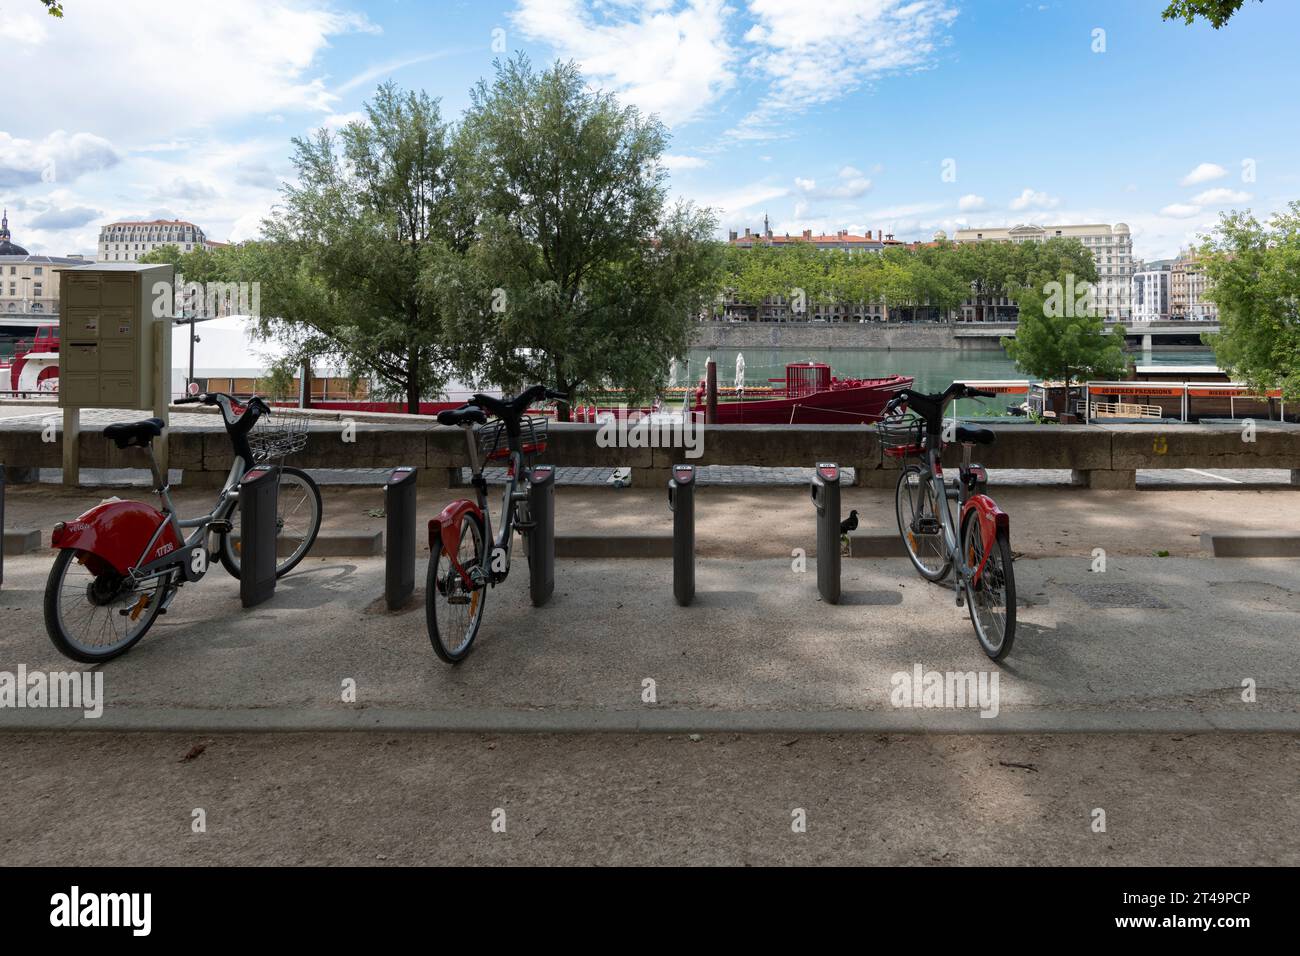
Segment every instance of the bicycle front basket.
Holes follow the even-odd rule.
[[[910,415],[881,421],[875,426],[882,453],[890,457],[901,458],[920,454],[924,449],[925,434],[924,429],[924,419]]]
[[[256,463],[280,460],[288,455],[302,450],[306,446],[308,435],[308,418],[304,415],[290,415],[273,410],[260,418],[247,438]]]
[[[523,464],[527,467],[531,466],[539,455],[545,451],[547,444],[549,418],[545,416],[526,416],[520,419],[520,447]],[[478,428],[479,446],[484,462],[503,462],[509,458],[509,446],[507,430],[504,421],[496,420]]]

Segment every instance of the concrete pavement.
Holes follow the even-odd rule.
[[[220,570],[183,592],[149,635],[126,655],[103,666],[106,708],[98,721],[67,711],[0,709],[0,728],[161,729],[686,730],[894,730],[971,731],[1183,729],[1300,730],[1300,569],[1292,559],[1111,558],[1105,574],[1092,574],[1088,558],[1019,559],[1020,626],[1015,648],[1000,668],[983,657],[965,611],[954,607],[950,590],[924,582],[900,558],[844,561],[844,603],[829,607],[817,601],[814,572],[796,573],[789,558],[699,562],[697,604],[681,609],[672,602],[669,560],[560,561],[554,601],[540,610],[528,605],[525,566],[489,596],[483,628],[469,660],[453,669],[433,657],[419,603],[395,614],[382,610],[382,560],[311,559],[282,581],[272,601],[246,612],[240,607],[237,585]],[[1,599],[7,624],[0,639],[0,663],[36,670],[78,669],[56,653],[44,634],[40,608],[48,554],[9,559]],[[894,676],[919,667],[926,671],[998,674],[997,717],[981,717],[975,708],[894,706]],[[1254,681],[1256,701],[1242,702],[1244,680]],[[346,681],[355,681],[356,702],[341,700]]]

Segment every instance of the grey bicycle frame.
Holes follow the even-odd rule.
[[[926,435],[925,477],[930,481],[932,494],[936,503],[942,502],[939,515],[946,550],[952,558],[958,573],[954,578],[954,590],[969,582],[975,570],[966,564],[958,536],[959,530],[954,524],[949,502],[956,500],[959,521],[961,509],[970,495],[964,477],[971,464],[973,444],[962,442],[963,455],[954,496],[943,474],[941,458],[943,445],[942,436]],[[946,430],[950,420],[945,419],[942,427]]]
[[[503,580],[508,574],[511,563],[515,520],[515,505],[528,499],[528,479],[523,474],[523,460],[521,451],[512,447],[509,452],[507,474],[501,502],[502,514],[501,527],[497,537],[493,538],[490,506],[488,502],[486,480],[476,485],[477,502],[484,521],[484,540],[491,543],[488,558],[489,570],[488,579],[497,582]],[[472,477],[481,478],[483,463],[480,459],[477,435],[473,423],[465,423],[460,426],[465,432],[469,455]],[[504,551],[504,566],[500,572],[494,571],[497,551]]]

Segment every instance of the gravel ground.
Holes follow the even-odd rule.
[[[1284,735],[829,736],[411,735],[5,735],[0,738],[0,759],[8,777],[0,801],[0,861],[7,865],[318,864],[541,864],[1300,865],[1300,737]],[[203,809],[206,832],[193,833],[194,809]],[[806,833],[793,833],[794,812],[806,813]],[[494,811],[504,812],[505,833],[493,832]],[[1097,809],[1105,812],[1105,832],[1093,832]]]

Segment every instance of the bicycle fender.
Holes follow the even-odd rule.
[[[142,553],[166,516],[161,511],[143,503],[131,501],[108,501],[95,506],[72,521],[56,525],[51,537],[51,546],[56,549],[73,548],[90,554],[87,564],[91,571],[98,574],[110,569],[125,576],[131,567],[150,564],[175,552],[184,545],[169,521],[148,555]]]
[[[428,528],[430,551],[433,552],[439,539],[452,565],[466,586],[472,588],[473,584],[467,573],[459,564],[457,556],[464,519],[467,514],[471,514],[481,522],[482,518],[481,510],[476,502],[466,499],[460,499],[451,503],[429,522]]]
[[[998,530],[1006,530],[1009,534],[1009,518],[988,495],[978,494],[969,497],[963,506],[961,516],[961,527],[965,524],[968,515],[974,511],[974,519],[979,521],[981,537],[983,545],[983,558],[972,576],[973,583],[978,583],[987,560],[995,544]]]

